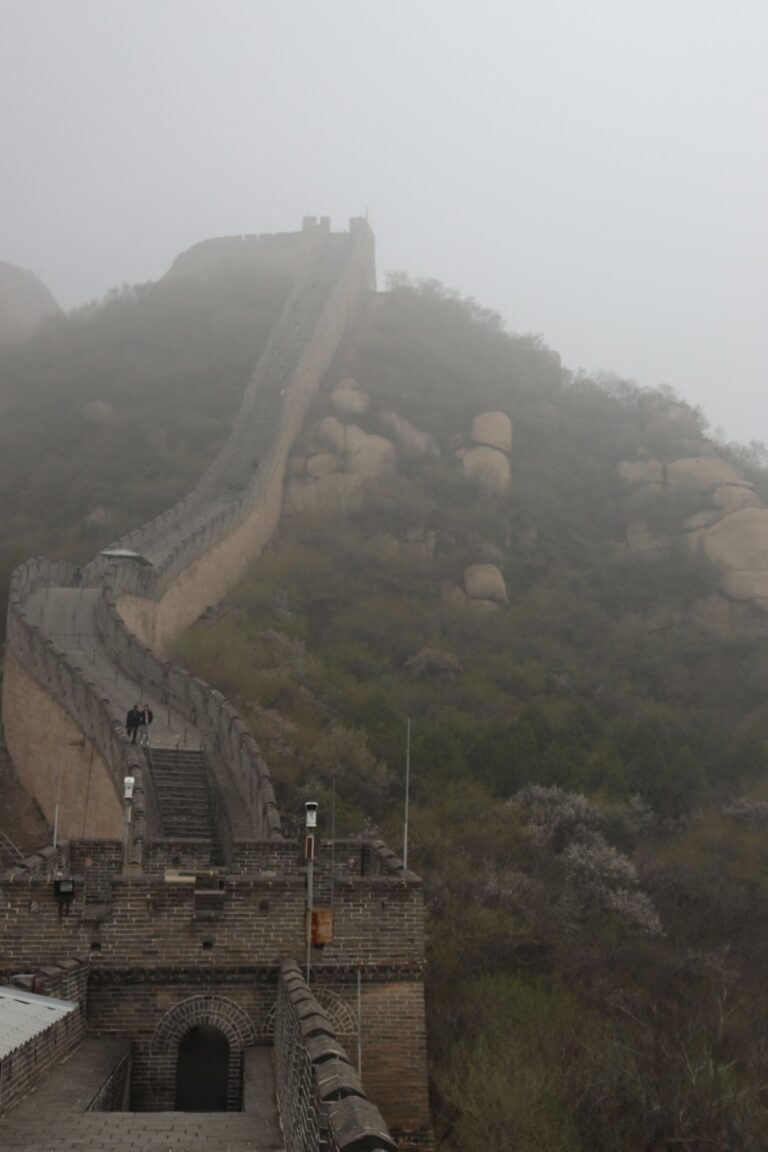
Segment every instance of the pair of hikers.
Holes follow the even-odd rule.
[[[140,709],[138,704],[134,704],[127,714],[126,723],[126,730],[132,744],[136,744],[138,735],[138,743],[145,746],[149,744],[149,728],[153,721],[153,712],[146,703]]]

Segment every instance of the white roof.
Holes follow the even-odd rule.
[[[0,987],[0,1060],[35,1036],[43,1032],[59,1020],[77,1009],[77,1003],[36,995],[13,987]]]
[[[150,561],[140,553],[134,550],[123,548],[108,548],[100,552],[101,556],[113,559],[128,559],[136,561],[145,566],[152,566]]]

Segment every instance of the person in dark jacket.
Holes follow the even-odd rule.
[[[134,704],[128,712],[126,720],[126,728],[128,736],[131,740],[131,744],[135,744],[138,731],[141,713],[137,704]]]
[[[153,712],[146,703],[142,708],[139,714],[138,731],[138,744],[145,746],[149,746],[149,729],[153,721]]]

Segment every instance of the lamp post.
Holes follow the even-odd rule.
[[[318,803],[307,801],[305,805],[305,858],[307,866],[307,893],[306,916],[306,981],[309,986],[311,973],[312,922],[313,904],[313,872],[314,866],[315,832],[317,825],[317,817]]]

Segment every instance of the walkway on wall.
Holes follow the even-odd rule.
[[[15,1110],[0,1120],[0,1148],[25,1152],[81,1152],[88,1149],[100,1152],[167,1152],[171,1149],[187,1152],[284,1152],[285,1147],[275,1108],[270,1116],[234,1112],[204,1113],[165,1112],[161,1113],[91,1112],[80,1115],[40,1115],[24,1118]]]
[[[134,705],[148,703],[154,714],[154,721],[151,727],[151,741],[154,746],[165,748],[200,748],[201,734],[179,714],[144,695],[143,685],[124,674],[113,661],[99,637],[96,626],[96,608],[101,594],[100,589],[84,588],[74,589],[51,587],[33,593],[26,601],[25,607],[30,620],[68,657],[71,664],[80,667],[108,699],[110,710],[118,724],[124,724],[128,710]]]

